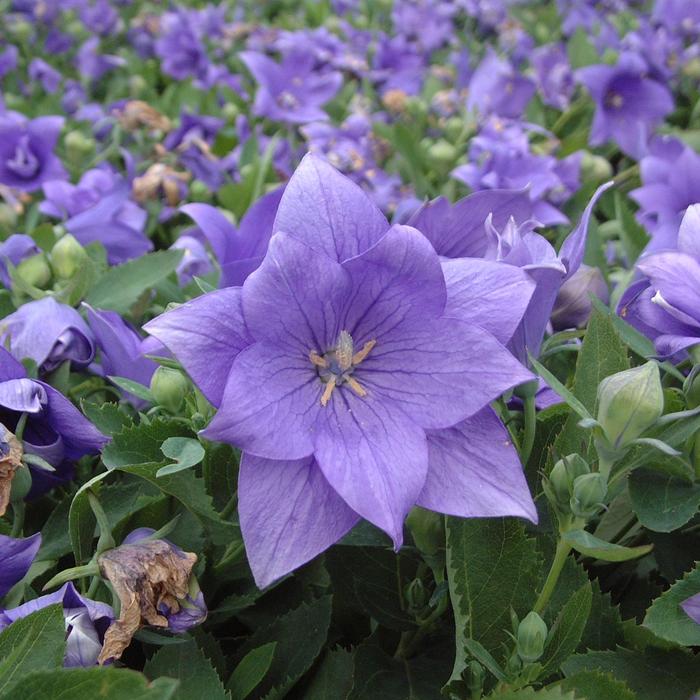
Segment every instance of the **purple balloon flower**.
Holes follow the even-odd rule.
[[[648,69],[644,60],[634,53],[624,52],[615,66],[595,65],[579,69],[576,74],[577,79],[585,85],[596,103],[596,108],[588,143],[594,146],[602,145],[608,141],[614,141],[625,154],[640,159],[647,151],[647,144],[652,131],[674,109],[674,101],[671,93],[666,86],[646,76]]]
[[[0,610],[0,631],[17,621],[51,605],[62,604],[66,628],[66,650],[64,660],[64,667],[88,667],[96,665],[102,646],[105,632],[115,617],[111,607],[107,604],[90,600],[78,594],[72,583],[67,583],[58,591],[43,596],[12,609]]]
[[[243,284],[248,275],[260,266],[267,249],[273,230],[273,224],[280,200],[284,191],[284,187],[280,187],[258,199],[248,210],[242,218],[238,228],[226,218],[223,213],[211,205],[194,203],[181,207],[181,211],[193,219],[202,235],[211,248],[221,268],[220,287],[236,286]]]
[[[342,81],[342,75],[335,71],[322,73],[317,70],[313,53],[293,51],[284,56],[280,65],[264,54],[249,51],[238,54],[259,85],[253,108],[255,115],[286,123],[299,124],[328,119],[328,115],[321,108],[334,97],[340,88]]]
[[[53,152],[64,123],[64,118],[56,116],[39,117],[30,121],[13,113],[2,114],[0,107],[0,183],[27,192],[32,192],[40,188],[43,183],[50,180],[65,179],[67,174],[60,160]]]
[[[567,109],[575,87],[573,73],[564,45],[559,43],[539,47],[532,52],[532,63],[535,70],[538,87],[544,103],[562,111]]]
[[[617,309],[620,316],[654,341],[657,351],[661,356],[670,357],[677,355],[682,360],[688,348],[700,342],[700,203],[689,207],[682,221],[678,235],[678,250],[657,253],[642,257],[636,267],[647,278],[635,283],[624,294]]]
[[[0,570],[0,599],[4,597],[15,584],[22,580],[27,573],[41,545],[41,534],[37,533],[31,537],[20,539],[0,535],[0,559],[2,563]]]
[[[78,410],[74,405],[57,390],[42,381],[29,379],[23,366],[4,348],[0,348],[0,422],[10,430],[16,432],[18,422],[23,413],[27,416],[22,437],[24,452],[39,456],[55,468],[56,472],[49,473],[30,466],[33,477],[31,496],[39,494],[71,477],[74,461],[87,454],[97,453],[108,440]]]
[[[391,226],[362,190],[322,160],[308,154],[288,183],[276,216],[273,237],[262,265],[242,286],[208,293],[150,322],[145,328],[168,346],[218,412],[204,433],[207,438],[233,443],[244,450],[239,479],[239,512],[250,563],[258,585],[264,586],[306,562],[337,541],[362,517],[389,533],[398,549],[402,542],[404,517],[413,505],[462,516],[515,515],[535,520],[537,516],[515,451],[505,429],[488,404],[510,388],[533,377],[504,347],[522,318],[533,288],[521,272],[483,260],[454,260],[443,264],[429,242],[415,227]]]
[[[41,373],[46,373],[55,369],[65,361],[70,361],[75,369],[87,367],[93,359],[95,351],[93,336],[85,322],[77,311],[71,307],[60,303],[50,296],[39,300],[28,302],[3,319],[0,329],[0,340],[18,360],[29,358],[35,362]]]

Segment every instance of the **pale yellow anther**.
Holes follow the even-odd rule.
[[[358,365],[365,359],[376,344],[376,340],[371,340],[366,342],[362,349],[358,352],[353,355],[352,360],[352,365]]]
[[[346,382],[351,389],[360,397],[364,397],[367,393],[366,391],[357,380],[352,377],[347,377]]]
[[[309,354],[309,358],[312,364],[317,367],[326,368],[328,367],[328,361],[323,357],[319,355],[316,351],[312,350]]]
[[[337,347],[335,353],[339,368],[343,371],[346,371],[352,367],[353,361],[353,341],[349,332],[345,330],[342,330],[339,335]]]
[[[324,408],[329,402],[334,389],[336,386],[336,380],[335,376],[331,376],[326,385],[320,401],[321,404]]]

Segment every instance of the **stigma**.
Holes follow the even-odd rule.
[[[346,384],[357,396],[362,397],[367,396],[367,391],[353,375],[355,368],[364,361],[376,344],[376,340],[369,340],[359,351],[355,352],[353,340],[348,330],[341,330],[335,347],[320,355],[316,350],[310,350],[309,359],[324,386],[320,401],[321,405],[325,407],[329,402],[335,389]]]

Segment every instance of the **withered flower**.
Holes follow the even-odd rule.
[[[159,130],[165,132],[169,131],[171,127],[171,123],[169,118],[144,101],[140,100],[130,100],[125,103],[122,108],[117,110],[117,119],[124,129],[130,131],[134,131],[144,127],[154,130]]]
[[[10,498],[12,483],[16,470],[20,467],[23,454],[22,444],[4,425],[0,424],[0,516],[5,514]]]
[[[408,101],[408,95],[403,91],[399,89],[390,89],[382,96],[382,103],[386,109],[394,113],[401,113],[405,111]]]
[[[196,554],[183,551],[168,541],[162,540],[144,540],[153,531],[145,528],[132,532],[122,545],[107,551],[97,558],[101,573],[111,584],[121,603],[120,617],[107,630],[98,662],[102,664],[107,660],[120,658],[138,629],[146,625],[170,629],[175,632],[180,632],[202,622],[206,616],[206,608],[192,571],[197,559]],[[187,624],[182,623],[186,617]]]
[[[157,198],[160,192],[162,191],[169,206],[177,206],[183,195],[184,186],[191,178],[191,174],[187,172],[177,171],[171,167],[162,163],[155,163],[148,168],[144,174],[133,179],[133,193],[136,200],[142,202]]]

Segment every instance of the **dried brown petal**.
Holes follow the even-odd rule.
[[[399,113],[405,111],[408,101],[408,96],[404,91],[397,89],[388,90],[383,96],[382,101],[383,105],[390,111],[394,113]]]
[[[191,571],[198,558],[194,553],[184,552],[161,539],[131,544],[126,544],[106,552],[99,557],[98,562],[103,576],[110,582],[121,602],[120,616],[107,630],[98,662],[102,664],[109,659],[118,659],[129,644],[133,636],[139,628],[147,624],[160,627],[167,627],[169,621],[158,610],[162,604],[175,613],[180,609],[179,601],[187,596]]]
[[[143,175],[134,179],[132,187],[133,195],[137,201],[143,202],[157,198],[162,190],[170,206],[176,206],[180,199],[180,183],[188,182],[191,178],[191,173],[177,171],[162,163],[155,163],[149,167]]]
[[[4,435],[0,436],[3,443],[0,453],[0,516],[5,514],[9,502],[12,485],[12,481],[17,470],[21,464],[21,460],[23,455],[23,448],[21,442],[9,431],[4,428]]]
[[[171,123],[167,116],[164,115],[144,101],[140,100],[132,100],[127,102],[118,112],[118,120],[123,127],[130,132],[145,127],[155,130],[165,131],[169,131],[171,127]]]

